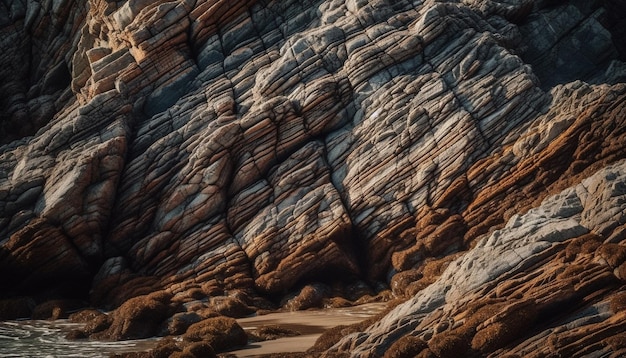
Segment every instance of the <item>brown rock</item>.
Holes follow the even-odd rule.
[[[228,291],[228,296],[236,299],[248,305],[252,305],[255,300],[255,298],[263,298],[257,296],[252,293],[252,295],[247,292],[243,290],[237,289],[239,290],[232,290]]]
[[[435,229],[433,233],[423,239],[426,250],[428,250],[429,256],[437,257],[447,252],[454,252],[459,250],[464,235],[467,229],[462,216],[458,215],[453,215],[448,218],[440,225]]]
[[[212,297],[210,300],[211,308],[215,310],[219,314],[225,316],[236,318],[240,318],[248,316],[252,314],[256,311],[253,307],[248,306],[248,305],[237,298],[228,296],[219,296],[217,297]]]
[[[618,334],[607,339],[606,342],[610,347],[613,352],[617,352],[626,348],[626,332],[623,332]]]
[[[68,340],[75,340],[84,339],[88,338],[88,334],[83,330],[79,329],[73,329],[66,334],[65,337]]]
[[[62,318],[68,318],[69,314],[69,311],[75,310],[80,307],[84,306],[84,303],[74,300],[52,300],[41,303],[34,308],[32,314],[32,319],[43,320],[54,320]]]
[[[424,350],[428,349],[428,345],[425,341],[420,338],[411,336],[404,336],[395,342],[385,353],[384,358],[394,358],[415,357]]]
[[[111,313],[111,325],[106,331],[100,332],[95,336],[99,339],[123,340],[147,338],[156,335],[160,326],[169,316],[172,309],[169,305],[170,295],[163,292],[156,292],[149,295],[136,297],[127,301],[121,306]]]
[[[350,301],[342,297],[331,297],[324,299],[323,307],[341,308],[344,307],[349,307],[355,305]]]
[[[183,303],[196,301],[201,300],[207,298],[206,294],[199,288],[192,288],[178,294],[173,297],[172,300],[178,302]]]
[[[100,333],[110,328],[113,322],[112,317],[105,314],[100,315],[96,316],[85,324],[85,325],[82,329],[85,335],[89,336]]]
[[[186,331],[191,325],[200,321],[204,318],[195,312],[183,312],[181,313],[177,313],[172,316],[165,321],[159,333],[160,336],[175,335],[180,335],[186,332]]]
[[[86,323],[94,319],[103,315],[105,314],[100,311],[95,309],[84,309],[77,312],[70,314],[68,318],[70,322],[79,323]]]
[[[397,273],[392,277],[391,282],[391,287],[393,292],[396,296],[400,296],[404,295],[409,285],[418,281],[423,277],[423,273],[419,269],[414,269]]]
[[[84,323],[84,327],[70,331],[66,336],[66,338],[71,340],[76,339],[82,339],[87,338],[93,335],[97,335],[98,336],[103,335],[105,330],[109,329],[112,323],[112,318],[108,315],[96,310],[84,310],[71,315],[70,316],[70,321],[75,322]]]
[[[432,282],[428,282],[430,281],[424,279],[420,279],[420,280],[413,282],[409,283],[404,292],[405,297],[409,297],[414,296],[429,286]]]
[[[616,272],[616,276],[623,281],[626,281],[626,262],[624,262],[615,270]]]
[[[26,297],[21,298],[8,299],[0,300],[0,320],[12,320],[20,318],[28,318],[31,316],[35,303],[33,299]]]
[[[214,281],[211,281],[204,283],[201,287],[202,292],[207,296],[210,297],[215,296],[219,296],[224,294],[224,292],[223,288],[220,288],[218,283]]]
[[[357,281],[350,284],[345,287],[345,297],[350,300],[355,301],[365,296],[371,296],[375,295],[375,293],[371,286],[365,282],[361,281]]]
[[[434,282],[443,272],[456,255],[450,255],[440,259],[428,259],[420,268],[406,271],[400,272],[392,277],[391,284],[392,289],[396,295],[404,295],[408,297],[413,296]]]
[[[391,301],[385,310],[374,316],[357,323],[348,326],[342,325],[329,329],[322,333],[315,343],[307,352],[314,354],[318,354],[322,352],[326,352],[344,337],[353,333],[362,331],[383,317],[397,305],[400,301]],[[330,351],[331,356],[334,352]]]
[[[284,306],[286,309],[294,311],[310,309],[311,308],[322,308],[324,298],[328,295],[328,288],[323,285],[319,284],[312,284],[306,286],[302,288],[298,294],[294,297],[286,302]]]
[[[606,261],[607,264],[612,268],[618,268],[626,259],[626,247],[618,244],[602,244],[596,251],[596,255]]]
[[[153,356],[151,352],[126,352],[124,353],[116,353],[111,355],[110,358],[153,358]]]
[[[176,352],[180,352],[182,350],[178,347],[178,343],[172,338],[168,337],[160,340],[155,348],[150,351],[149,353],[156,358],[169,358],[172,354]]]
[[[587,254],[594,253],[601,244],[601,238],[595,234],[589,233],[578,238],[574,239],[569,243],[564,252],[564,258],[566,261],[570,261],[574,260],[577,255],[582,254]]]
[[[187,356],[200,358],[203,357],[209,358],[216,357],[216,355],[210,343],[211,342],[202,341],[200,342],[193,342],[186,345],[183,350],[181,356]]]
[[[232,348],[243,346],[247,343],[247,336],[245,332],[234,319],[225,317],[217,317],[203,320],[190,326],[187,330],[183,337],[185,340],[195,342],[207,342],[216,351],[223,351]]]
[[[472,340],[471,344],[473,349],[484,352],[492,352],[503,347],[519,336],[519,333],[528,331],[534,324],[538,314],[538,310],[534,300],[516,302],[506,306],[498,313],[483,322],[477,327],[477,331]]]
[[[626,292],[623,292],[623,291],[616,294],[611,298],[610,305],[612,311],[616,313],[623,311],[626,307]]]
[[[469,344],[467,338],[453,333],[443,333],[445,334],[434,335],[428,343],[428,347],[438,358],[448,358],[464,356],[468,354]]]
[[[2,280],[16,281],[15,285],[39,285],[43,289],[48,286],[50,278],[57,278],[61,281],[67,281],[74,280],[79,282],[83,280],[89,270],[85,261],[63,230],[47,220],[37,218],[30,221],[16,232],[11,235],[9,240],[3,243],[3,249],[12,254],[7,259],[9,266],[14,268],[11,275],[5,275],[0,278]],[[31,269],[37,267],[36,272]]]
[[[278,325],[264,325],[250,332],[250,339],[254,341],[261,341],[274,340],[279,338],[288,337],[292,337],[301,335],[301,333],[297,331]]]
[[[358,331],[360,327],[340,325],[329,329],[323,332],[318,338],[313,346],[307,352],[314,353],[318,353],[326,351],[334,345],[344,336]]]

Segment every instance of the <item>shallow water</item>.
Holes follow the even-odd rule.
[[[78,324],[70,323],[66,320],[58,320],[53,322],[47,321],[10,321],[0,322],[0,358],[13,357],[53,358],[62,357],[107,357],[112,354],[126,352],[147,350],[155,345],[156,339],[114,342],[92,341],[86,340],[72,341],[64,338],[68,331],[81,326]]]
[[[155,346],[158,338],[141,340],[109,342],[86,340],[68,340],[64,337],[70,330],[80,327],[80,324],[70,323],[66,320],[48,321],[40,321],[24,320],[0,322],[0,358],[15,357],[49,358],[88,357],[107,357],[115,353],[132,352],[148,350]],[[291,312],[281,312],[239,319],[240,325],[247,331],[252,330],[264,325],[278,325],[298,331],[303,335],[292,337],[288,337],[270,341],[252,343],[245,348],[230,352],[240,357],[249,357],[261,354],[285,352],[303,352],[313,345],[322,332],[332,327],[359,322],[381,311],[387,306],[383,303],[374,303],[353,307]]]

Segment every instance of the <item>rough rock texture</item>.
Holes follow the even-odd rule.
[[[108,324],[101,324],[102,330],[94,330],[95,335],[94,338],[110,340],[117,340],[138,339],[150,337],[156,335],[160,326],[176,309],[170,306],[170,295],[163,292],[156,292],[149,295],[135,297],[127,301],[113,312],[107,318]],[[93,324],[100,325],[101,317],[97,317],[89,322]],[[89,325],[88,323],[86,332],[88,332]]]
[[[360,280],[391,285],[395,294],[413,298],[364,333],[348,337],[333,349],[379,355],[393,344],[398,353],[416,342],[426,342],[430,353],[441,356],[455,353],[490,354],[505,349],[525,355],[536,342],[547,340],[541,347],[565,353],[583,343],[592,350],[619,349],[620,283],[626,275],[623,254],[624,223],[622,159],[626,157],[626,84],[625,7],[621,1],[466,0],[458,1],[319,0],[315,1],[142,1],[0,1],[0,291],[5,298],[30,295],[40,300],[55,296],[90,296],[93,305],[116,308],[130,298],[165,289],[174,297],[213,297],[238,288],[275,299],[315,281],[330,284]],[[510,332],[527,332],[526,339]]]
[[[439,357],[512,354],[525,357],[568,356],[587,354],[606,354],[625,347],[622,335],[626,328],[624,318],[624,277],[619,269],[626,261],[626,247],[612,242],[621,240],[623,230],[615,230],[617,221],[623,223],[626,218],[626,161],[622,160],[601,170],[580,183],[544,200],[541,205],[522,215],[514,215],[503,228],[495,231],[479,240],[474,248],[452,262],[435,282],[392,311],[385,317],[362,332],[345,337],[330,350],[349,351],[360,356],[380,356],[397,341],[417,338],[429,343],[419,351],[428,350]]]

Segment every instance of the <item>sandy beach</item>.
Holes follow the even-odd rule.
[[[237,321],[247,332],[265,325],[277,325],[300,332],[300,336],[280,338],[275,340],[252,343],[241,349],[229,352],[239,357],[252,357],[264,354],[291,352],[304,352],[313,345],[318,337],[326,330],[336,326],[357,323],[380,312],[385,309],[387,303],[372,303],[353,307],[341,308],[333,308],[318,310],[270,313],[266,315],[242,318]]]

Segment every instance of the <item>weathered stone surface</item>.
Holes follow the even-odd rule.
[[[101,311],[93,309],[84,309],[70,314],[68,318],[70,322],[77,323],[85,323],[97,317],[104,315]]]
[[[619,346],[620,313],[606,309],[626,276],[623,160],[626,156],[625,8],[621,1],[466,0],[462,1],[360,1],[348,0],[201,2],[187,0],[73,1],[12,1],[0,3],[0,296],[88,297],[95,306],[127,310],[128,300],[166,289],[174,305],[194,305],[202,319],[212,315],[222,303],[239,301],[243,310],[269,296],[278,303],[285,295],[316,281],[332,287],[347,285],[345,298],[355,302],[390,285],[393,293],[410,300],[376,324],[339,342],[331,351],[381,356],[388,347],[398,354],[425,346],[423,355],[527,353],[533,344],[567,355],[582,338],[592,352]],[[169,310],[143,332],[125,332],[123,317],[113,316],[109,334],[113,339],[181,330],[191,321],[184,319],[168,327]],[[323,296],[307,288],[292,303],[300,309],[323,304]],[[544,313],[558,312],[560,331],[538,333]],[[159,311],[169,304],[149,299],[144,308]],[[251,297],[221,299],[237,288]],[[575,309],[589,312],[585,319],[572,316]],[[535,332],[524,337],[510,335],[519,330]],[[540,311],[526,310],[530,302]]]
[[[311,284],[307,285],[300,290],[296,296],[290,299],[285,303],[284,308],[294,311],[299,310],[304,310],[312,308],[322,308],[324,299],[329,293],[329,289],[323,285],[319,284]]]
[[[206,342],[217,351],[221,351],[245,345],[248,339],[245,332],[234,319],[225,317],[216,317],[204,320],[194,324],[189,327],[183,337],[187,341],[197,342],[202,341]]]
[[[626,180],[626,161],[622,160],[601,170],[581,183],[543,201],[541,205],[522,215],[514,215],[503,228],[483,237],[474,247],[452,262],[436,281],[363,332],[348,336],[334,346],[333,351],[347,351],[365,356],[378,356],[394,345],[397,338],[408,335],[427,341],[429,349],[437,356],[447,356],[453,352],[457,356],[494,353],[501,354],[508,353],[524,356],[569,355],[585,347],[585,353],[604,352],[607,347],[603,342],[621,332],[619,304],[615,303],[609,308],[610,302],[618,302],[621,283],[614,270],[625,258],[622,244],[601,244],[596,240],[610,237],[610,233],[599,234],[598,229],[615,213],[598,209],[605,204],[605,200],[589,200],[591,191],[616,204],[616,212],[623,212],[625,192],[619,189]],[[586,343],[572,343],[582,338]],[[573,245],[578,248],[564,249]]]
[[[138,339],[150,337],[157,334],[159,328],[163,323],[175,310],[170,303],[171,295],[161,291],[144,296],[140,296],[130,299],[110,314],[109,325],[100,325],[101,317],[99,316],[90,322],[106,330],[93,329],[92,337],[99,339],[119,340]]]

